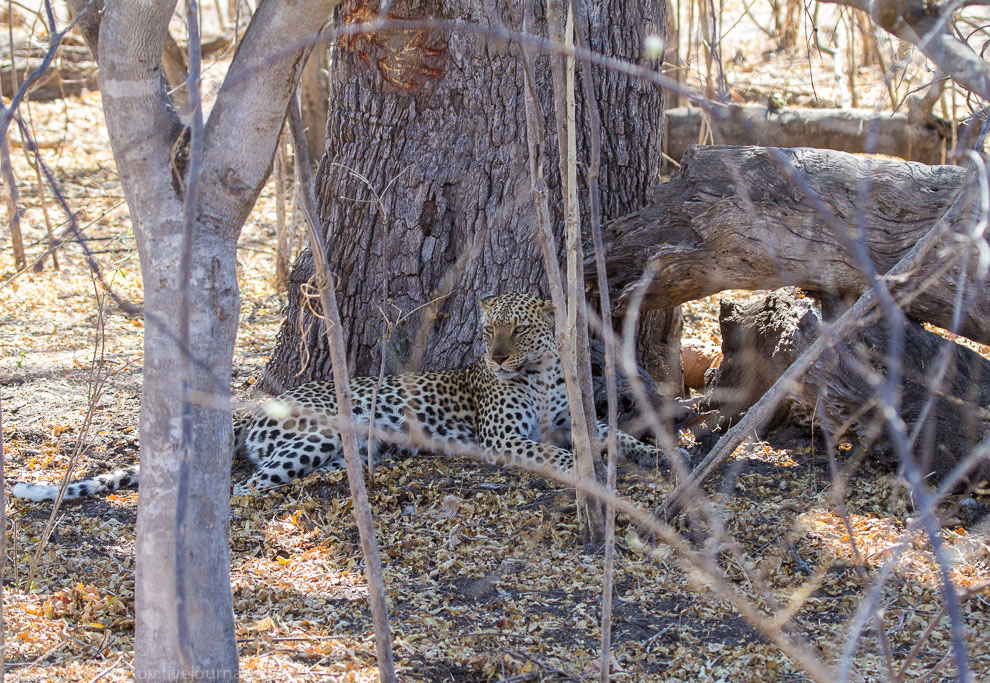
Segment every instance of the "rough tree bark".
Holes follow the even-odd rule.
[[[679,306],[670,309],[650,310],[642,312],[637,328],[637,338],[641,341],[637,351],[639,364],[651,378],[659,383],[659,392],[668,399],[683,396],[686,392],[680,341],[683,328],[683,319]]]
[[[330,113],[327,148],[318,173],[318,198],[332,266],[339,274],[338,290],[342,317],[349,323],[347,345],[350,363],[357,374],[373,374],[381,357],[380,340],[390,332],[392,341],[385,354],[386,370],[397,370],[422,357],[425,369],[466,364],[478,351],[477,294],[518,289],[536,294],[547,293],[541,257],[533,235],[536,224],[527,160],[522,64],[517,44],[486,41],[483,35],[434,31],[386,31],[339,41],[332,47]],[[657,180],[663,95],[657,88],[626,76],[595,69],[595,87],[604,120],[600,203],[606,220],[640,208]],[[309,253],[296,262],[290,280],[288,310],[265,379],[272,390],[330,376],[329,359],[322,332],[302,289],[314,273]],[[643,35],[663,29],[662,2],[599,0],[582,3],[592,49],[640,63]],[[477,0],[404,0],[391,5],[394,17],[444,17],[520,27],[523,3],[514,1],[495,9]],[[561,227],[560,191],[554,138],[546,142],[555,227]],[[339,21],[356,22],[373,16],[374,7],[352,2],[340,8]],[[549,93],[548,59],[536,59],[538,90]],[[579,149],[587,148],[583,108],[579,108]],[[546,32],[542,2],[538,4],[536,30]],[[548,130],[553,130],[553,111],[543,107]]]
[[[779,147],[811,147],[850,152],[872,152],[928,164],[943,164],[947,152],[951,152],[951,129],[949,123],[917,108],[910,108],[905,112],[879,116],[871,110],[841,109],[811,109],[770,111],[765,107],[731,107],[733,117],[708,116],[714,143],[739,145],[758,144],[768,141]],[[667,152],[674,160],[680,160],[689,145],[698,144],[703,122],[703,111],[697,108],[680,107],[664,112],[668,127]],[[757,131],[757,138],[742,123],[747,123]]]
[[[66,0],[66,4],[73,19],[78,19],[75,29],[82,37],[94,58],[98,55],[99,45],[99,33],[105,4],[104,0]],[[80,13],[84,16],[79,17]]]
[[[913,450],[926,475],[931,472],[938,480],[969,454],[990,428],[990,361],[909,321],[906,331],[899,413],[910,433],[918,432]],[[722,303],[719,321],[722,334],[723,362],[706,375],[706,393],[699,407],[703,410],[719,410],[724,422],[736,416],[757,401],[819,334],[821,315],[815,303],[788,290],[780,290],[749,304]],[[826,425],[833,440],[854,440],[883,458],[893,459],[885,435],[884,420],[877,405],[875,384],[870,378],[885,374],[890,330],[884,322],[870,324],[821,358],[794,386],[778,417],[814,419],[817,427]],[[942,368],[943,353],[948,363]]]
[[[605,241],[610,281],[621,309],[645,266],[657,268],[657,275],[646,292],[648,305],[663,309],[729,289],[773,289],[791,285],[824,295],[853,299],[865,290],[867,280],[840,233],[857,234],[857,216],[861,216],[868,253],[878,273],[885,273],[935,224],[962,185],[966,171],[956,166],[926,166],[918,163],[864,158],[826,150],[718,146],[690,148],[678,175],[657,190],[648,208],[605,225]],[[964,237],[951,231],[938,242],[937,258],[929,259],[919,271],[892,284],[893,293],[902,298],[908,316],[950,329],[963,256],[973,254]],[[962,335],[982,343],[990,343],[990,294],[985,283],[979,288],[967,287],[966,295],[973,301],[958,331]],[[786,175],[775,157],[792,164],[800,181],[835,217],[831,225]]]
[[[143,273],[146,327],[140,435],[141,492],[137,522],[135,671],[138,677],[164,681],[181,678],[236,679],[238,663],[229,580],[229,473],[232,442],[229,400],[230,373],[239,302],[235,257],[238,233],[269,172],[288,102],[297,85],[305,50],[286,54],[285,46],[318,30],[337,2],[330,0],[304,3],[270,0],[260,4],[237,52],[205,126],[200,186],[193,219],[188,305],[183,311],[180,264],[185,226],[183,207],[188,178],[178,150],[184,145],[183,128],[165,93],[161,61],[175,0],[108,3],[98,30],[101,87],[108,131],[133,222]],[[190,448],[195,461],[186,496],[179,497],[178,475],[183,448]],[[189,348],[177,343],[182,316],[188,316]],[[180,641],[179,602],[186,604],[188,635]],[[185,595],[177,591],[176,566],[185,566]],[[187,523],[182,544],[177,543],[176,518],[181,514]],[[183,413],[190,421],[191,443],[183,441]]]

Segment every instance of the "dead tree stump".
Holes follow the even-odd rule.
[[[912,452],[925,473],[940,479],[971,452],[990,430],[990,361],[967,348],[924,329],[920,324],[908,321],[901,363],[902,376],[899,413],[913,439]],[[699,407],[703,410],[719,410],[726,420],[748,409],[820,334],[821,310],[815,301],[791,289],[776,291],[762,299],[748,304],[722,303],[720,315],[723,362],[706,374],[706,393]],[[884,459],[894,457],[880,407],[876,386],[886,374],[890,329],[884,320],[874,320],[855,335],[833,348],[793,387],[788,401],[781,408],[776,419],[794,418],[827,431],[835,443],[852,439]],[[986,475],[990,469],[983,465],[981,474]]]

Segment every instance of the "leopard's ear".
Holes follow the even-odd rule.
[[[488,311],[492,305],[493,301],[496,297],[496,295],[489,293],[484,293],[478,296],[479,305],[482,311]]]
[[[551,326],[551,329],[555,324],[555,319],[554,315],[555,307],[551,300],[542,300],[541,310],[545,318]]]

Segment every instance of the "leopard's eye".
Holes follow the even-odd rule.
[[[514,334],[519,334],[524,333],[529,330],[529,326],[527,325],[517,325],[514,330]]]
[[[487,325],[483,327],[483,333],[486,335],[490,335],[493,333],[493,329],[491,325]]]

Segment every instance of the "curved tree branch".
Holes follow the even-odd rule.
[[[990,99],[990,65],[967,44],[951,33],[949,20],[953,12],[967,5],[987,5],[990,0],[961,0],[940,5],[930,4],[924,0],[823,0],[824,2],[856,8],[869,13],[876,24],[897,37],[918,47],[931,61],[963,87],[986,99]]]
[[[841,217],[866,215],[866,252],[880,274],[890,269],[934,225],[964,181],[966,170],[955,166],[929,166],[911,162],[865,158],[830,150],[710,146],[688,148],[678,175],[658,187],[650,203],[641,210],[613,220],[603,227],[609,285],[617,313],[629,304],[644,266],[657,274],[645,290],[648,308],[667,308],[728,289],[771,289],[792,285],[833,298],[854,299],[867,289],[869,282],[843,234],[846,224],[830,225],[810,203],[809,194],[822,198],[831,214]],[[965,293],[971,303],[957,327],[953,320],[961,263],[978,257],[977,246],[961,224],[939,242],[939,257],[926,260],[919,271],[889,283],[908,316],[952,330],[977,342],[990,344],[990,286],[970,283]],[[777,157],[787,160],[809,191],[796,190],[778,166]],[[858,189],[868,181],[870,192],[863,197]],[[592,252],[586,244],[587,261]]]
[[[181,229],[182,205],[172,187],[170,148],[181,130],[181,124],[166,95],[161,68],[161,57],[176,0],[151,0],[115,3],[105,9],[99,32],[99,58],[101,91],[108,132],[119,174],[136,229],[161,221],[164,208],[178,233]]]
[[[290,98],[296,90],[310,47],[302,47],[287,55],[284,48],[294,37],[316,35],[340,0],[319,0],[315,2],[293,2],[286,0],[270,0],[260,4],[238,49],[209,117],[206,127],[203,166],[204,183],[200,205],[200,220],[207,224],[240,226],[252,206],[268,175]],[[252,154],[243,154],[246,145],[252,147]]]

